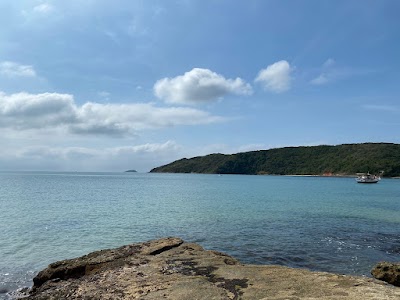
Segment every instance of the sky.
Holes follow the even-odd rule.
[[[400,1],[394,0],[250,0],[112,0],[0,0],[0,171],[122,171],[133,169],[143,172],[181,158],[217,153],[225,154],[290,146],[336,145],[346,143],[385,142],[400,143]]]

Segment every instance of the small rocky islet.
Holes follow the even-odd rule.
[[[11,294],[15,298],[22,298],[31,300],[64,299],[192,299],[328,299],[400,299],[400,288],[372,278],[342,275],[269,265],[253,265],[243,264],[228,255],[215,251],[205,250],[198,244],[185,242],[179,238],[170,237],[141,243],[128,245],[113,249],[97,251],[78,258],[61,261],[51,264],[34,278],[34,287]],[[400,287],[400,264],[383,263],[377,265],[371,273]]]

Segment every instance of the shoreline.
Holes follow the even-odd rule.
[[[187,243],[179,238],[170,237],[141,243],[128,245],[113,249],[96,251],[81,257],[52,263],[34,278],[34,285],[32,289],[13,293],[14,298],[23,297],[29,300],[62,299],[191,299],[303,299],[400,299],[400,289],[372,278],[312,271],[273,265],[255,265],[243,264],[234,258],[218,251],[209,251],[194,243]]]

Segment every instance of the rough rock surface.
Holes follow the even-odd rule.
[[[144,243],[125,246],[115,249],[97,251],[83,257],[54,263],[37,275],[34,280],[34,286],[26,299],[34,300],[55,299],[175,299],[186,300],[202,299],[206,300],[217,299],[358,299],[400,299],[400,289],[371,278],[347,276],[275,266],[245,265],[231,257],[215,251],[207,251],[197,244],[185,243],[180,238],[165,238]]]
[[[372,269],[371,273],[374,277],[378,279],[400,287],[400,263],[380,262]]]

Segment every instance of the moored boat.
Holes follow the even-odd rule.
[[[356,174],[359,176],[356,179],[357,182],[360,183],[376,183],[380,181],[381,177],[376,175],[370,174],[369,172],[367,173],[360,173]]]

